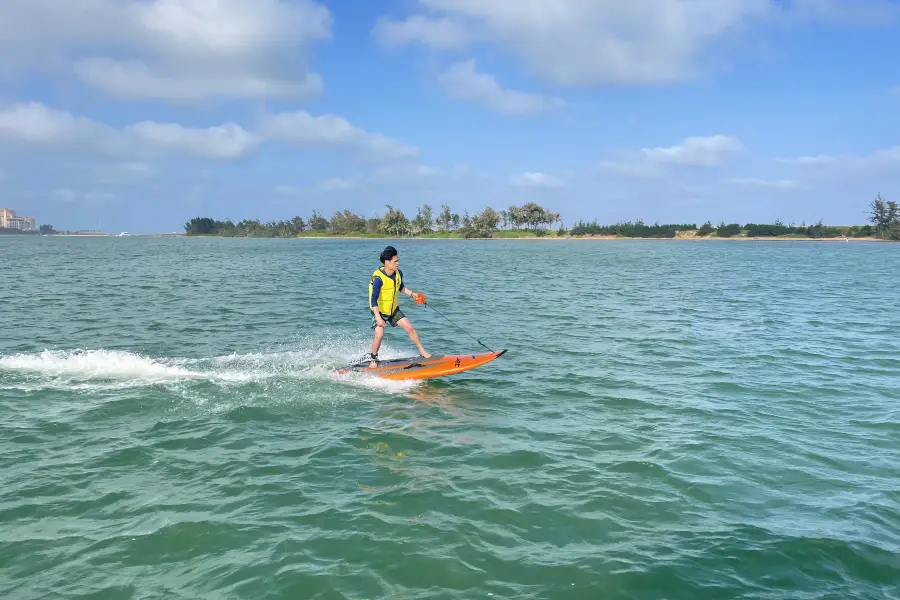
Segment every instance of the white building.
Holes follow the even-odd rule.
[[[33,231],[37,230],[37,225],[34,217],[22,216],[17,216],[14,210],[7,208],[0,208],[0,227],[12,229],[16,229],[26,231]]]

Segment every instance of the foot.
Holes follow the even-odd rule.
[[[370,360],[369,368],[376,368],[378,359],[377,354],[367,353],[363,358],[363,360]]]
[[[424,350],[420,352],[420,355],[424,358],[430,358],[432,355],[430,353],[426,352]]]

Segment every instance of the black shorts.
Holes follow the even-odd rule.
[[[399,321],[405,317],[399,307],[390,316],[380,313],[382,318],[385,322],[390,323],[391,326],[396,327]],[[377,325],[375,318],[374,313],[370,313],[372,317],[372,329],[375,329]]]

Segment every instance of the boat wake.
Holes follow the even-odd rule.
[[[387,381],[355,374],[337,375],[334,370],[362,356],[365,351],[346,343],[342,345],[332,343],[320,346],[302,345],[253,353],[239,353],[195,358],[149,356],[138,352],[123,350],[93,349],[46,350],[41,352],[0,355],[0,390],[34,391],[44,389],[85,390],[99,391],[146,387],[182,387],[193,383],[226,387],[267,385],[286,382],[327,383],[361,386],[392,392],[405,392],[413,387],[412,382]],[[387,356],[402,354],[384,348],[380,354]]]

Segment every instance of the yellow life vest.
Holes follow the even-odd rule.
[[[380,277],[382,281],[382,285],[377,300],[378,309],[381,314],[390,315],[396,310],[399,291],[402,287],[402,278],[399,271],[396,271],[393,280],[383,272],[382,268],[379,268],[374,271],[369,283],[368,290],[369,306],[371,306],[371,298],[374,284],[376,277]]]

